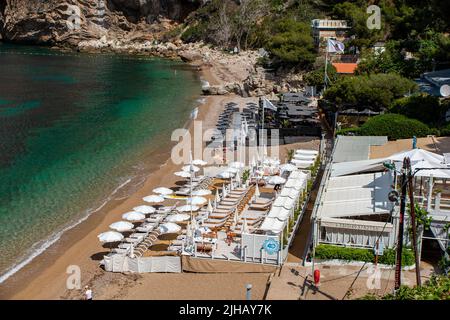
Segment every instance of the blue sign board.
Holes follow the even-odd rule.
[[[275,253],[278,252],[280,247],[279,242],[274,239],[271,238],[264,241],[263,245],[263,249],[270,255]]]

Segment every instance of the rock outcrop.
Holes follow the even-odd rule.
[[[183,19],[202,4],[203,0],[54,0],[0,0],[0,33],[3,39],[11,41],[44,44],[68,44],[72,46],[83,40],[99,39],[106,35],[120,39],[132,39],[151,40],[156,38],[161,33],[170,29],[172,24]]]
[[[24,42],[74,48],[80,51],[98,52],[107,51],[142,54],[170,58],[180,58],[204,70],[209,69],[216,79],[215,83],[202,87],[205,95],[217,95],[236,94],[244,96],[255,96],[270,95],[282,92],[299,90],[302,84],[302,75],[287,72],[277,76],[266,72],[263,68],[256,65],[260,53],[253,51],[248,51],[237,54],[224,53],[201,43],[184,44],[179,40],[164,43],[160,41],[167,32],[175,28],[192,12],[209,0],[34,0],[0,0],[0,39],[17,42]]]

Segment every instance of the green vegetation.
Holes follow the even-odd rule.
[[[320,259],[327,260],[336,259],[348,261],[354,261],[369,262],[373,263],[375,261],[375,257],[373,250],[367,249],[354,248],[337,246],[324,244],[319,244],[315,249],[315,258]],[[382,264],[391,265],[395,265],[395,251],[392,249],[385,249],[383,255],[378,257],[378,263]],[[405,248],[402,253],[402,266],[410,266],[415,263],[414,254],[412,250]]]
[[[295,21],[293,18],[288,18],[277,21],[273,26],[274,34],[270,36],[267,42],[267,48],[275,58],[275,63],[283,62],[289,64],[304,66],[308,66],[314,62],[315,58],[314,48],[309,24]]]
[[[246,183],[246,182],[250,176],[250,171],[251,170],[247,169],[243,171],[242,176],[242,182],[245,183]]]
[[[354,128],[348,128],[338,131],[337,134],[344,135],[351,133],[355,135],[368,136],[388,136],[388,139],[393,140],[410,138],[414,136],[419,137],[423,137],[435,133],[427,125],[417,120],[408,118],[402,115],[394,114],[384,114],[369,118],[369,120],[360,127]]]
[[[287,152],[287,162],[289,162],[293,159],[295,152],[295,150],[293,149],[289,149]]]
[[[319,91],[323,89],[324,85],[324,81],[325,67],[323,62],[322,66],[318,68],[317,67],[313,70],[309,72],[304,75],[303,80],[304,80],[306,85],[311,86],[316,86]],[[332,64],[328,63],[327,70],[327,74],[329,79],[331,83],[334,83],[338,78],[338,74],[337,76],[336,70]]]
[[[359,128],[344,128],[340,134],[388,134],[391,139],[402,138],[420,137],[429,134],[450,135],[450,124],[445,123],[445,114],[450,106],[450,101],[443,102],[433,97],[417,93],[419,87],[411,80],[428,71],[450,67],[450,26],[448,17],[450,2],[437,0],[383,0],[374,2],[381,10],[381,29],[368,29],[367,23],[372,14],[366,12],[368,5],[366,0],[337,1],[333,0],[239,0],[211,0],[190,15],[182,26],[171,31],[170,36],[180,33],[184,41],[202,41],[228,51],[236,47],[240,50],[265,48],[268,54],[258,60],[259,64],[282,74],[287,71],[301,73],[305,85],[314,86],[320,91],[324,85],[324,58],[314,46],[310,27],[312,19],[330,18],[348,20],[350,27],[345,45],[347,54],[361,53],[355,76],[339,76],[331,63],[326,67],[330,82],[321,104],[331,106],[331,112],[350,109],[378,111],[406,116],[412,121],[396,116],[380,117]],[[384,51],[375,51],[373,45],[381,40],[384,44]],[[394,128],[394,124],[381,125],[381,120],[393,120],[402,128]],[[286,120],[283,127],[291,127]]]
[[[401,98],[393,102],[389,109],[390,112],[404,115],[410,118],[416,119],[421,121],[431,126],[436,127],[442,125],[445,118],[445,114],[447,110],[448,106],[444,104],[440,103],[439,98],[437,97],[424,94],[420,94],[407,97]]]
[[[326,100],[336,105],[338,109],[354,108],[360,110],[367,108],[377,111],[386,109],[392,104],[394,100],[403,97],[404,95],[417,90],[417,85],[412,81],[392,73],[390,74],[380,74],[356,76],[341,78],[325,92],[324,97]]]
[[[439,276],[434,276],[420,287],[415,287],[411,288],[406,286],[401,286],[399,290],[394,294],[389,294],[384,296],[368,295],[364,296],[361,300],[450,300],[450,277],[441,275]]]

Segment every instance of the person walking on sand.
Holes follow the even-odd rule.
[[[92,293],[92,291],[90,287],[89,286],[85,286],[85,300],[93,300]]]

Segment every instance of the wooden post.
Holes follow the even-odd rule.
[[[417,286],[421,286],[420,264],[420,260],[417,248],[417,235],[415,213],[415,205],[413,189],[412,180],[410,159],[406,157],[405,161],[408,167],[408,183],[410,203],[410,211],[412,230],[412,237],[413,247],[415,258],[416,276],[416,280]]]

